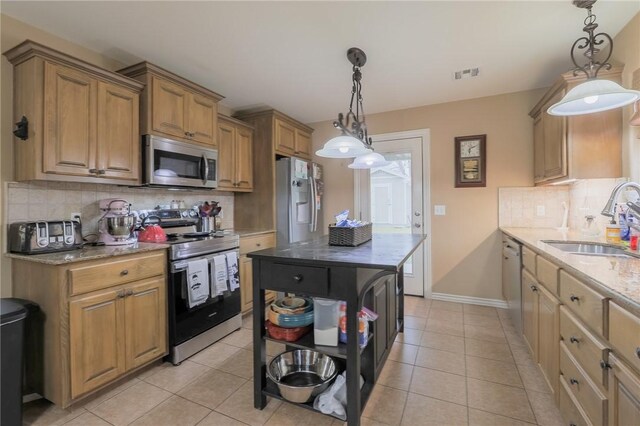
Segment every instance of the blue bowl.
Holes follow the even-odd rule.
[[[289,315],[284,314],[280,314],[276,312],[269,308],[269,319],[272,323],[281,327],[287,328],[302,327],[310,325],[314,322],[314,314],[313,310],[299,314]]]

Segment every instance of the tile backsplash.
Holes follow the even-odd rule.
[[[614,187],[621,182],[626,182],[628,178],[612,178],[610,179],[589,179],[579,180],[569,185],[532,187],[499,188],[499,226],[512,227],[540,227],[553,228],[561,226],[564,212],[562,202],[566,203],[569,209],[568,228],[579,230],[583,226],[585,215],[592,215],[596,217],[597,226],[603,232],[607,219],[599,214],[606,203]],[[539,206],[543,206],[544,214],[538,215]]]
[[[167,204],[174,199],[183,200],[188,207],[195,205],[204,200],[217,200],[223,208],[222,213],[222,228],[233,228],[233,219],[234,197],[233,193],[218,191],[173,191],[165,189],[151,188],[132,188],[114,185],[79,183],[34,181],[26,183],[8,182],[6,190],[6,200],[7,223],[29,220],[41,220],[70,219],[73,212],[81,212],[83,234],[96,233],[98,227],[97,223],[102,214],[99,209],[99,200],[110,198],[122,198],[132,203],[132,210],[153,209],[159,204]]]

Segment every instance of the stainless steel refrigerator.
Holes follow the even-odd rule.
[[[322,169],[320,165],[296,157],[277,159],[276,166],[276,207],[277,245],[312,239],[325,233],[322,224],[322,196],[323,192]]]

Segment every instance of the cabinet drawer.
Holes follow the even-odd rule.
[[[559,267],[555,265],[555,264],[538,255],[536,263],[536,275],[539,282],[548,290],[557,296],[558,294],[558,275]]]
[[[535,275],[536,273],[536,255],[533,251],[528,249],[527,247],[523,246],[522,249],[522,262],[524,267],[531,273]]]
[[[589,327],[595,331],[601,336],[605,337],[604,328],[605,297],[592,290],[572,276],[561,270],[560,273],[560,299],[566,305]]]
[[[603,390],[605,386],[606,372],[601,366],[601,361],[606,361],[608,349],[593,335],[581,324],[579,320],[569,312],[566,306],[560,306],[560,336],[562,340],[571,354],[578,362],[590,378]]]
[[[263,269],[270,270],[270,276],[261,278],[261,284],[263,288],[284,291],[305,293],[317,296],[327,296],[329,288],[329,277],[327,268],[306,266],[290,265],[274,263]]]
[[[583,426],[591,426],[594,425],[590,422],[585,414],[571,395],[568,389],[569,386],[562,376],[560,377],[559,398],[559,408],[562,416],[568,425]]]
[[[163,251],[128,257],[116,261],[108,260],[103,263],[93,263],[89,265],[70,269],[69,271],[70,293],[71,296],[85,293],[141,279],[164,274],[166,266],[165,253]]]
[[[597,388],[595,384],[590,380],[574,358],[570,355],[569,351],[564,342],[560,343],[560,371],[561,375],[567,384],[570,391],[593,424],[605,424],[607,405],[607,400]]]
[[[640,372],[640,318],[636,317],[613,302],[609,302],[609,340],[617,355],[619,355],[627,361]]]
[[[240,237],[240,256],[250,252],[260,250],[267,248],[275,247],[275,233],[264,234],[244,237]]]

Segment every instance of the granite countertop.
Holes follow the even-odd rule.
[[[319,265],[334,266],[344,266],[392,270],[397,272],[405,262],[426,237],[425,235],[407,234],[374,234],[372,240],[357,247],[333,246],[328,245],[328,235],[317,239],[262,250],[249,253],[247,257],[270,260],[285,259],[294,263],[307,263],[312,262]]]
[[[276,229],[263,230],[265,229],[233,229],[232,232],[237,234],[241,237],[239,238],[271,233],[277,232],[274,230]]]
[[[609,297],[617,303],[640,315],[640,258],[630,258],[595,256],[589,256],[566,253],[547,244],[541,240],[576,241],[582,241],[606,243],[604,236],[588,238],[583,236],[577,231],[562,232],[554,229],[542,228],[515,228],[507,227],[500,229],[506,234],[518,240],[535,252],[548,258],[602,294]]]
[[[151,251],[168,249],[169,245],[160,243],[134,243],[136,244],[125,246],[88,246],[81,249],[68,251],[33,255],[27,255],[12,253],[7,253],[6,256],[15,259],[53,265],[60,265],[69,263],[93,260],[117,256],[128,255]]]

